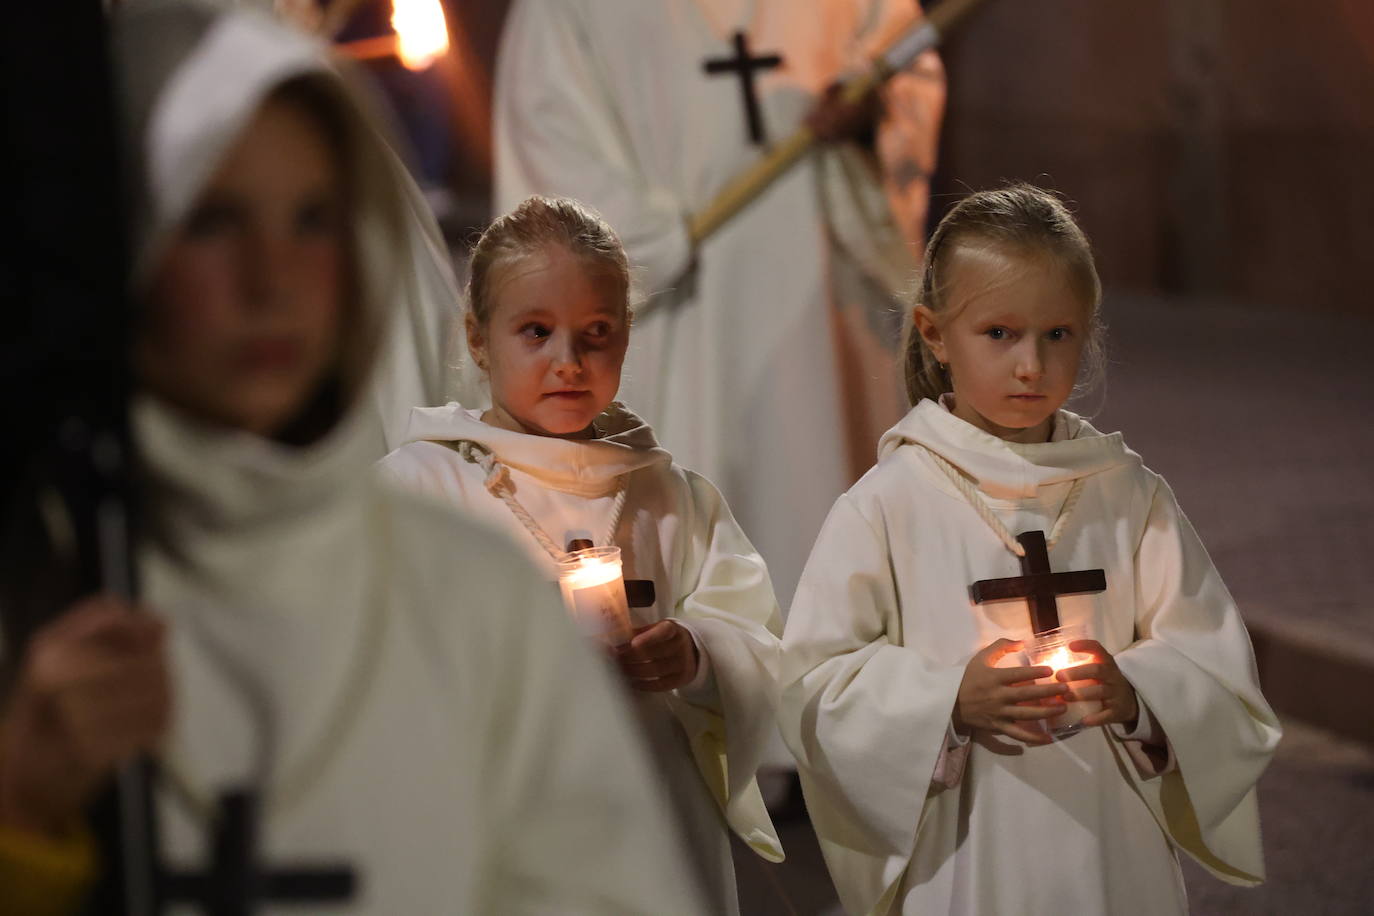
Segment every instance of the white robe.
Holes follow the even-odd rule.
[[[415,248],[404,244],[409,188],[350,86],[333,71],[324,48],[248,11],[219,14],[189,0],[126,3],[115,14],[114,43],[135,178],[142,282],[225,153],[276,85],[305,75],[337,98],[345,122],[356,304],[344,329],[339,379],[345,405],[329,416],[333,425],[309,445],[294,447],[199,422],[146,397],[133,415],[146,501],[138,562],[142,600],[169,621],[174,714],[165,755],[198,799],[232,788],[262,789],[266,801],[256,850],[266,867],[345,862],[359,873],[359,894],[343,906],[305,905],[311,913],[702,913],[638,735],[624,724],[623,700],[594,657],[583,651],[539,575],[500,534],[376,481],[377,428],[368,383],[383,354],[374,339],[415,283]],[[166,780],[155,795],[165,861],[181,868],[202,867],[209,826]],[[266,905],[264,912],[300,912],[300,906]]]
[[[715,913],[739,912],[727,830],[732,829],[759,854],[772,861],[782,860],[781,848],[753,776],[774,721],[779,618],[766,567],[734,521],[717,491],[703,477],[676,465],[639,418],[615,405],[598,419],[604,438],[578,441],[524,434],[487,426],[476,412],[451,404],[443,408],[414,410],[407,436],[412,441],[383,459],[382,470],[401,484],[472,513],[508,531],[543,568],[549,580],[557,576],[552,559],[502,500],[485,489],[486,471],[451,447],[464,440],[479,444],[507,468],[518,501],[560,547],[577,537],[604,543],[612,515],[618,478],[626,476],[626,501],[615,544],[621,548],[625,577],[653,579],[658,597],[650,608],[631,609],[638,627],[671,617],[692,632],[704,664],[697,683],[667,694],[635,693],[634,704],[684,828],[687,844]]]
[[[268,867],[347,863],[358,872],[359,895],[347,906],[306,905],[310,913],[700,913],[661,795],[652,787],[638,736],[626,727],[624,704],[596,661],[579,647],[555,597],[504,536],[368,479],[373,446],[359,423],[302,455],[249,436],[202,428],[152,404],[143,404],[135,427],[148,462],[152,538],[140,557],[144,601],[169,621],[175,716],[167,748],[199,795],[246,787],[269,787],[257,853]],[[182,869],[205,867],[207,827],[165,784],[157,795],[164,861]],[[301,774],[301,763],[321,744],[342,694],[369,664],[372,670],[334,750]],[[274,797],[276,786],[304,775],[304,785],[284,798]],[[267,905],[263,912],[296,913],[300,906]]]
[[[1174,849],[1182,849],[1219,877],[1235,883],[1259,883],[1263,873],[1254,785],[1278,742],[1280,727],[1259,690],[1251,647],[1238,610],[1166,484],[1123,445],[1120,434],[1102,435],[1074,415],[1060,411],[1053,442],[1018,446],[986,434],[925,400],[883,438],[879,464],[837,502],[824,526],[802,579],[784,637],[782,729],[798,763],[810,812],[843,904],[851,913],[1089,913],[1176,914],[1187,909]],[[973,605],[968,588],[975,580],[1020,574],[1017,560],[933,461],[928,446],[973,480],[1011,532],[1051,528],[1074,480],[1083,480],[1081,496],[1051,557],[1052,570],[1106,569],[1106,592],[1059,597],[1061,621],[1081,625],[1112,654],[1168,742],[1154,755],[1118,727],[1094,728],[1049,746],[1033,747],[984,735],[958,749],[949,724],[965,666],[974,653],[1000,636],[1023,640],[1031,631],[1024,600]]]
[[[896,353],[900,313],[897,292],[908,284],[918,260],[906,239],[923,235],[926,176],[932,169],[944,86],[933,54],[895,82],[877,146],[889,174],[901,174],[884,195],[876,164],[848,145],[808,158],[695,252],[689,240],[686,219],[706,206],[727,181],[763,154],[748,138],[738,76],[704,74],[703,61],[733,56],[730,33],[744,28],[753,54],[782,53],[784,66],[757,74],[758,96],[769,137],[775,142],[793,131],[828,83],[863,66],[882,38],[913,17],[915,0],[516,0],[509,15],[499,57],[495,98],[496,206],[503,212],[533,193],[573,196],[599,209],[621,236],[647,302],[637,319],[621,399],[652,421],[673,455],[720,487],[744,529],[767,561],[784,607],[829,504],[863,471],[878,434],[902,415]],[[788,455],[788,462],[758,461],[759,455]],[[908,232],[894,226],[894,207]]]

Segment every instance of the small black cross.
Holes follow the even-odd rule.
[[[976,581],[970,589],[974,603],[1022,598],[1026,599],[1030,609],[1033,630],[1037,635],[1056,628],[1060,625],[1056,597],[1063,594],[1098,592],[1106,589],[1105,571],[1101,569],[1055,573],[1050,571],[1045,535],[1043,531],[1034,530],[1017,536],[1017,540],[1024,548],[1025,554],[1020,560],[1023,576]]]
[[[656,599],[656,590],[653,580],[647,579],[624,580],[624,587],[628,606],[632,608],[642,608],[652,606]],[[594,544],[590,539],[581,538],[570,540],[567,545],[567,552],[571,553],[577,550],[593,548]]]
[[[776,68],[782,64],[783,57],[775,53],[754,57],[749,54],[747,35],[743,32],[738,31],[734,34],[733,41],[736,53],[734,57],[709,59],[704,62],[704,69],[707,74],[713,75],[725,72],[737,72],[740,78],[750,140],[756,145],[765,145],[768,141],[755,89],[755,70]]]
[[[346,867],[269,871],[257,869],[254,852],[258,815],[258,799],[249,791],[226,792],[221,798],[214,836],[210,870],[206,872],[164,871],[159,876],[159,897],[163,903],[192,903],[208,916],[250,916],[265,902],[303,903],[344,902],[354,895],[357,882],[354,872]]]

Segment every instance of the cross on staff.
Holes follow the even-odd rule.
[[[1025,598],[1029,607],[1033,631],[1038,635],[1060,626],[1056,596],[1067,594],[1098,592],[1106,589],[1105,571],[1100,569],[1054,573],[1050,569],[1044,531],[1034,530],[1019,534],[1016,539],[1024,549],[1024,555],[1019,558],[1023,576],[978,580],[970,588],[973,601],[980,604],[991,601]]]
[[[767,137],[755,87],[755,71],[776,68],[782,64],[783,57],[775,53],[753,57],[748,50],[748,38],[744,32],[737,30],[732,39],[735,50],[735,57],[709,59],[704,62],[703,66],[706,73],[712,75],[728,72],[736,72],[739,76],[750,139],[756,145],[766,145]]]
[[[626,579],[623,584],[629,608],[642,608],[652,606],[656,599],[656,590],[655,583],[650,579]],[[593,548],[594,544],[590,539],[578,538],[569,541],[566,549],[569,554],[578,550]]]
[[[297,903],[334,903],[348,901],[355,893],[357,882],[354,872],[345,866],[271,871],[258,869],[254,851],[258,819],[258,800],[252,792],[232,791],[222,795],[214,831],[210,868],[207,872],[163,871],[159,874],[159,897],[163,903],[192,903],[209,916],[250,916],[264,902]]]

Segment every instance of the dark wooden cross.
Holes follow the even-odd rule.
[[[254,851],[258,817],[258,800],[252,792],[234,791],[222,795],[215,827],[210,870],[206,872],[163,871],[158,875],[159,899],[164,906],[170,903],[191,903],[208,916],[250,916],[264,903],[341,903],[353,898],[357,883],[354,872],[346,867],[267,871],[258,869]]]
[[[656,599],[656,590],[653,580],[647,579],[628,579],[623,581],[628,606],[632,608],[642,608],[652,606]],[[567,552],[592,548],[595,544],[589,539],[571,539],[567,545]]]
[[[1024,598],[1029,606],[1033,630],[1037,635],[1059,627],[1057,595],[1104,591],[1106,587],[1105,572],[1100,569],[1055,573],[1050,571],[1045,535],[1043,531],[1035,530],[1018,535],[1016,539],[1026,551],[1020,559],[1023,576],[981,580],[972,584],[970,590],[974,603]]]
[[[783,60],[781,55],[774,53],[755,57],[750,55],[747,36],[744,32],[738,31],[734,34],[733,41],[736,53],[734,57],[709,59],[704,62],[704,69],[707,74],[714,75],[726,72],[735,72],[739,74],[750,140],[756,145],[766,145],[767,137],[755,89],[755,70],[772,69],[781,65]]]

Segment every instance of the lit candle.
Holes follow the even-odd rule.
[[[397,36],[397,53],[403,64],[409,69],[419,71],[428,67],[449,49],[449,39],[446,21],[440,0],[393,0],[392,24]]]
[[[1081,627],[1060,627],[1037,636],[1026,643],[1025,650],[1029,665],[1050,667],[1052,674],[1036,683],[1057,683],[1057,672],[1093,662],[1094,658],[1090,654],[1069,650],[1069,643],[1083,638]],[[1048,731],[1054,738],[1065,738],[1083,729],[1082,719],[1102,709],[1100,700],[1063,700],[1052,697],[1048,702],[1056,705],[1063,703],[1063,713],[1043,721]],[[1071,691],[1092,685],[1090,681],[1068,682]]]
[[[629,641],[633,635],[623,578],[620,550],[616,547],[582,549],[569,553],[559,563],[559,582],[566,606],[573,618],[587,634],[611,646],[621,645]]]

